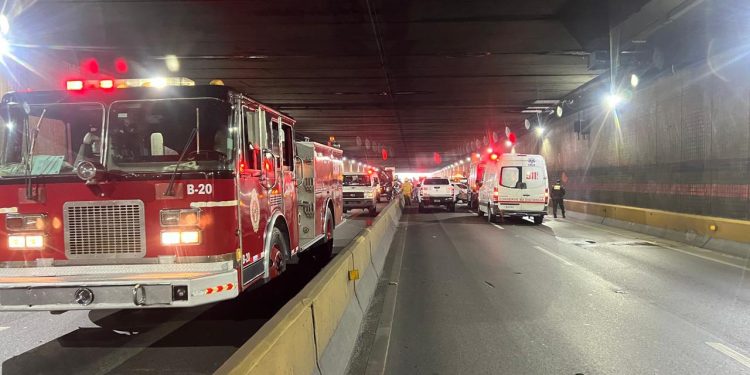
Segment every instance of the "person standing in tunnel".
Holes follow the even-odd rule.
[[[562,215],[563,219],[566,217],[564,203],[564,198],[566,191],[559,178],[552,187],[551,198],[552,199],[553,213],[554,218],[557,218],[557,210],[559,205]]]
[[[406,207],[411,205],[411,201],[413,186],[410,180],[408,178],[402,185],[401,189],[404,197]]]

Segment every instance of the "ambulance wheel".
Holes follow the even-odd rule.
[[[287,254],[289,254],[289,249],[288,244],[281,230],[277,228],[273,228],[271,239],[271,246],[269,256],[269,279],[273,279],[281,274],[286,270],[287,260]]]
[[[495,220],[495,215],[493,215],[491,208],[491,207],[488,203],[487,208],[487,218],[489,223],[493,223]]]
[[[533,220],[536,225],[541,225],[543,221],[543,216],[534,216]]]

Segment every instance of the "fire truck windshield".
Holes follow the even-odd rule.
[[[0,126],[0,177],[15,177],[29,175],[49,175],[72,174],[75,163],[83,159],[99,160],[101,145],[101,131],[104,120],[104,105],[97,103],[81,103],[63,104],[54,104],[32,105],[4,104],[0,109],[0,116],[2,120]]]
[[[217,99],[190,99],[134,100],[114,102],[109,110],[109,123],[107,133],[107,169],[112,170],[119,170],[131,172],[163,172],[184,171],[226,170],[233,168],[233,160],[235,153],[235,130],[231,125],[231,110],[228,104]],[[180,161],[180,154],[185,150],[185,157]],[[190,138],[195,128],[196,135]]]

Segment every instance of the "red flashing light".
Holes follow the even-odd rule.
[[[80,80],[69,80],[71,81],[66,81],[66,90],[73,91],[78,91],[83,90],[84,86],[84,81]]]
[[[114,63],[116,72],[119,73],[127,73],[128,69],[128,65],[126,60],[121,57],[116,59]]]
[[[103,89],[113,89],[114,87],[114,81],[110,79],[105,79],[107,80],[101,80],[99,83],[99,87]]]
[[[388,153],[386,149],[382,149],[381,152],[382,159],[384,160],[384,161],[388,159]]]
[[[91,58],[84,61],[83,60],[82,66],[82,70],[83,70],[87,73],[95,74],[99,73],[99,64],[97,60],[93,58]]]
[[[517,140],[515,133],[511,132],[508,136],[509,141],[513,144],[515,144]]]
[[[490,155],[490,159],[493,160],[493,161],[498,159],[498,155],[494,153]]]

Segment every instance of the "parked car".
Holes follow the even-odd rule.
[[[450,212],[455,212],[455,189],[451,184],[447,178],[427,178],[422,183],[418,190],[418,196],[419,212],[423,211],[426,206],[445,206]]]

